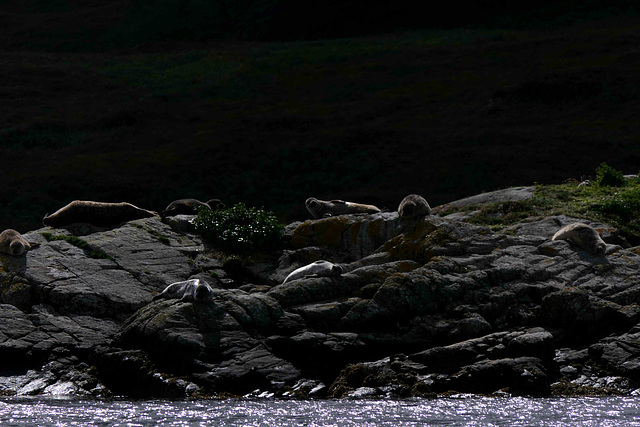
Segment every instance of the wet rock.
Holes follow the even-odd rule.
[[[103,381],[105,386],[115,395],[128,396],[134,398],[162,397],[167,398],[186,397],[186,387],[190,384],[183,381],[179,381],[175,376],[163,373],[143,350],[125,350],[114,347],[97,347],[92,351],[88,360],[96,367],[97,373]]]
[[[194,378],[213,390],[218,391],[230,392],[236,394],[244,394],[256,388],[267,390],[283,390],[286,385],[290,386],[296,383],[301,377],[301,372],[289,362],[274,355],[264,344],[259,344],[249,350],[236,354],[233,358],[214,364],[201,364],[207,371],[195,374]]]
[[[550,394],[550,381],[543,363],[539,359],[531,357],[521,357],[504,359],[482,361],[466,367],[452,376],[446,385],[457,391],[487,394],[501,389],[508,388],[509,392],[516,395],[543,396]]]
[[[6,395],[29,396],[83,396],[108,397],[112,394],[100,381],[96,376],[95,368],[81,361],[66,348],[57,347],[50,353],[50,360],[38,370],[29,370],[23,373],[13,370],[10,375],[0,375],[0,394]]]
[[[293,386],[291,390],[284,393],[284,397],[312,398],[315,397],[323,397],[326,395],[327,387],[323,382],[315,380],[301,379]]]
[[[528,356],[535,357],[547,363],[551,362],[555,355],[554,339],[551,333],[543,330],[539,331],[534,330],[515,337],[508,342],[507,347],[507,354],[511,357],[515,357]]]
[[[616,337],[608,337],[594,344],[589,347],[589,355],[595,360],[599,362],[615,373],[629,378],[640,383],[640,328],[636,326],[629,332]]]
[[[159,369],[173,375],[183,375],[198,371],[194,377],[208,389],[216,391],[230,391],[240,395],[256,388],[271,389],[291,385],[300,378],[300,371],[290,363],[274,355],[262,342],[259,332],[278,329],[277,322],[283,313],[277,302],[266,295],[259,293],[249,294],[239,290],[224,290],[214,289],[214,302],[202,304],[172,300],[155,302],[138,311],[123,327],[114,344],[123,348],[144,349]]]
[[[349,365],[339,375],[329,389],[329,396],[336,398],[347,397],[368,397],[391,394],[393,391],[396,396],[402,396],[407,397],[411,388],[416,382],[416,376],[412,373],[398,373],[394,371],[391,365],[392,361],[389,357],[375,362],[367,362]]]

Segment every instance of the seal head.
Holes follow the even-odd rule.
[[[431,211],[431,208],[427,201],[422,196],[415,194],[410,194],[403,199],[400,204],[398,208],[398,212],[399,216],[403,219],[410,219],[430,215]]]
[[[0,252],[10,255],[19,256],[23,254],[34,247],[38,246],[38,244],[28,242],[19,232],[13,229],[5,229],[0,235]]]

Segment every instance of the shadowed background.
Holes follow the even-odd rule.
[[[41,218],[72,200],[128,201],[147,209],[160,210],[176,198],[219,198],[229,205],[239,202],[274,210],[282,221],[308,218],[303,201],[310,196],[368,203],[393,210],[408,193],[421,193],[433,206],[480,192],[508,186],[558,182],[590,176],[602,161],[626,173],[638,173],[639,168],[640,23],[637,6],[630,2],[537,2],[514,5],[500,1],[463,1],[433,8],[434,2],[371,1],[365,10],[358,1],[327,1],[316,7],[290,1],[131,1],[22,1],[4,1],[0,6],[0,82],[0,153],[4,170],[0,196],[0,228],[14,227],[22,232],[41,227]]]

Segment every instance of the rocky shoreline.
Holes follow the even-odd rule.
[[[598,230],[608,246],[605,256],[594,256],[565,241],[551,241],[551,237],[560,227],[578,220],[560,215],[516,224],[499,233],[465,222],[466,215],[447,215],[446,206],[433,209],[436,215],[403,221],[396,212],[345,215],[288,224],[284,231],[285,249],[244,259],[224,256],[188,229],[189,216],[141,218],[112,229],[76,224],[63,228],[43,228],[23,235],[39,245],[21,256],[2,255],[0,306],[0,395],[70,395],[104,397],[197,397],[250,396],[303,397],[438,396],[453,393],[547,396],[622,394],[640,394],[640,247],[629,247],[613,227],[583,220]],[[168,284],[197,277],[213,287],[213,301],[200,303],[169,299],[153,300]],[[340,277],[312,277],[281,283],[291,271],[322,258],[342,266]],[[527,198],[529,187],[481,195],[457,205]]]

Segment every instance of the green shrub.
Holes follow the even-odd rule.
[[[621,193],[615,197],[605,201],[596,205],[601,212],[618,216],[624,219],[631,219],[635,217],[640,210],[640,190],[636,188],[634,190]]]
[[[213,210],[201,208],[193,222],[195,229],[203,238],[223,251],[242,255],[259,251],[277,248],[281,241],[281,234],[283,227],[278,221],[274,213],[263,209],[248,208],[241,202],[230,208]]]
[[[640,210],[640,187],[635,186],[625,191],[621,191],[613,196],[598,202],[592,204],[592,209],[596,212],[600,213],[605,221],[618,228],[625,234],[636,236],[640,235],[640,223],[636,215]]]
[[[603,186],[620,187],[625,185],[625,179],[623,173],[606,164],[607,163],[602,163],[596,170],[596,184],[601,187]]]

